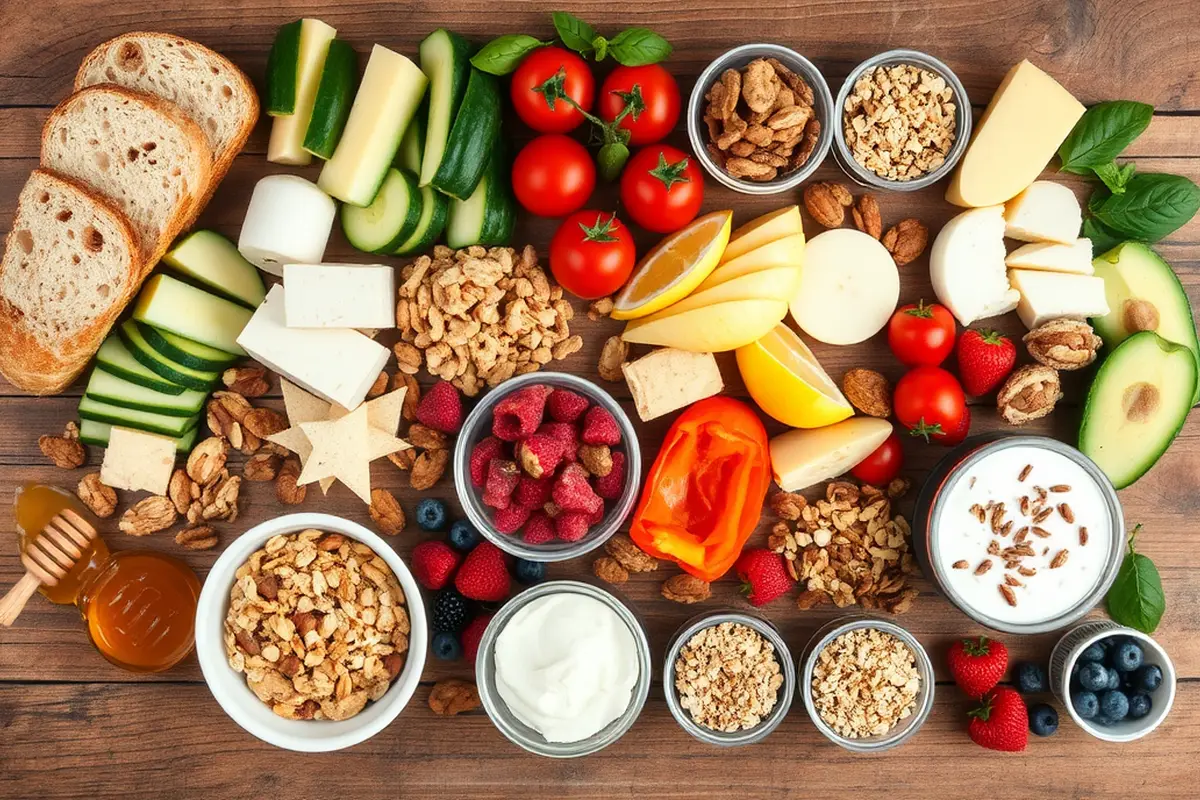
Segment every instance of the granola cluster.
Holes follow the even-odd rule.
[[[675,683],[681,706],[689,712],[696,724],[725,733],[756,727],[774,708],[784,678],[772,644],[752,627],[736,623],[725,622],[698,632],[685,643],[675,664]]]
[[[361,712],[369,701],[381,699],[403,668],[411,630],[403,590],[387,564],[368,546],[339,534],[310,529],[297,533],[272,537],[237,570],[225,623],[224,643],[231,669],[245,674],[248,687],[279,716],[291,719],[345,720]]]
[[[852,739],[886,734],[913,712],[921,685],[921,679],[913,652],[905,643],[889,633],[872,628],[859,628],[838,636],[821,651],[814,667],[811,689],[814,704],[822,720],[841,736]]]

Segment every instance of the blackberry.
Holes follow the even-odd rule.
[[[430,624],[434,631],[455,634],[460,633],[466,626],[470,619],[469,607],[466,599],[455,590],[447,588],[438,593],[431,606],[430,615]]]

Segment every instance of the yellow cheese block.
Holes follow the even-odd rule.
[[[1008,72],[981,119],[970,144],[947,190],[946,200],[958,206],[978,207],[1004,203],[1022,191],[1038,177],[1084,112],[1086,108],[1054,79],[1027,60],[1023,60]]]
[[[789,298],[793,296],[799,283],[800,269],[793,267],[778,267],[749,273],[702,291],[697,291],[651,316],[647,320],[670,316],[722,302],[744,300]]]
[[[663,318],[641,318],[628,323],[622,337],[626,342],[664,346],[692,352],[721,352],[733,350],[757,340],[771,330],[787,313],[787,303],[782,300],[764,300],[760,299],[719,303]]]
[[[829,426],[807,430],[792,430],[771,438],[769,445],[772,472],[776,483],[785,491],[798,491],[838,476],[850,470],[868,456],[886,440],[892,431],[892,425],[885,420],[871,417],[854,417]]]
[[[769,243],[790,235],[798,234],[803,235],[802,221],[798,205],[790,205],[751,220],[733,232],[720,262],[725,263]]]
[[[784,267],[802,267],[805,249],[805,240],[803,234],[793,234],[771,242],[734,259],[722,263],[697,287],[694,293],[703,291],[736,278],[758,271]]]

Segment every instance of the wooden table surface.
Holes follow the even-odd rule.
[[[923,582],[914,610],[899,619],[932,650],[939,676],[934,712],[917,738],[883,756],[853,756],[822,739],[798,703],[766,743],[728,752],[694,741],[673,723],[657,680],[641,718],[622,741],[583,760],[553,761],[529,756],[499,735],[482,711],[451,719],[436,718],[425,705],[429,688],[443,676],[471,677],[471,665],[430,660],[411,704],[391,726],[364,744],[336,754],[297,755],[262,744],[227,719],[204,685],[194,655],[163,675],[135,675],[108,665],[88,643],[77,612],[35,597],[15,627],[0,632],[0,794],[4,797],[506,797],[793,796],[947,796],[1195,796],[1200,752],[1200,558],[1193,515],[1200,509],[1200,421],[1193,417],[1164,458],[1144,479],[1121,493],[1128,522],[1145,524],[1139,544],[1161,570],[1169,608],[1158,634],[1181,675],[1175,708],[1156,735],[1129,745],[1104,744],[1076,729],[1064,712],[1060,732],[1016,757],[978,749],[965,735],[967,702],[948,680],[943,661],[949,641],[981,630]],[[1155,121],[1128,153],[1144,171],[1169,171],[1200,179],[1200,24],[1194,0],[839,0],[835,2],[602,2],[562,3],[609,35],[628,25],[653,26],[674,44],[670,67],[685,94],[708,61],[730,47],[757,40],[784,43],[813,59],[835,91],[854,63],[895,46],[925,49],[947,62],[963,80],[978,115],[1008,67],[1026,57],[1050,72],[1085,104],[1122,97],[1155,104]],[[37,162],[40,128],[50,108],[67,94],[79,61],[97,43],[128,30],[165,30],[193,38],[230,56],[261,87],[267,50],[278,25],[302,15],[321,17],[364,54],[375,41],[415,57],[418,40],[439,25],[481,42],[506,31],[551,36],[547,5],[506,0],[453,0],[449,2],[177,0],[125,5],[97,0],[5,0],[0,9],[0,226],[7,231],[21,184]],[[35,399],[0,384],[0,504],[7,508],[21,482],[38,481],[73,487],[84,471],[63,472],[47,464],[35,442],[73,418],[81,383],[60,397]],[[699,610],[745,606],[731,577],[716,584],[713,598],[697,610],[661,599],[658,585],[673,569],[634,576],[623,590],[646,620],[657,662],[674,628]],[[235,238],[254,181],[281,168],[265,161],[266,125],[259,126],[200,221]],[[814,349],[835,380],[851,367],[875,367],[894,379],[901,374],[880,336],[856,347]],[[934,191],[880,196],[885,224],[915,215],[936,231],[955,211]],[[1157,247],[1177,270],[1194,303],[1200,298],[1200,218]],[[790,598],[765,609],[796,653],[835,610],[799,612]],[[619,326],[578,316],[571,326],[587,343],[560,368],[595,379],[600,343]],[[238,523],[222,527],[223,543],[281,511],[268,484],[248,484]],[[705,209],[734,208],[736,223],[799,198],[794,194],[752,200],[709,182]],[[107,539],[114,547],[147,547],[182,555],[202,576],[220,551],[182,552],[167,533],[129,541],[109,521]],[[1068,379],[1066,398],[1052,417],[1027,429],[1074,441],[1082,384]],[[365,507],[340,485],[326,498],[311,492],[303,510],[328,511],[371,525]],[[21,574],[11,513],[0,512],[0,586],[12,585]],[[902,302],[932,297],[925,257],[902,269]],[[1004,637],[1014,660],[1046,659],[1057,636]],[[410,515],[419,497],[386,459],[375,466],[375,483],[395,490]],[[524,217],[514,239],[545,252],[554,222]],[[942,451],[907,442],[908,474],[918,483]],[[640,426],[644,458],[653,459],[669,420]],[[985,401],[974,408],[973,434],[1000,428],[994,407]],[[554,578],[588,574],[591,558],[549,567]],[[412,525],[391,543],[404,556],[425,536]],[[746,396],[730,357],[720,358],[730,395]],[[327,260],[359,259],[338,232]],[[602,188],[592,206],[614,207],[615,193]],[[449,477],[429,493],[454,502]],[[1012,314],[996,322],[1011,335],[1023,332]],[[817,177],[841,178],[830,157]],[[615,396],[631,407],[625,385],[609,385]],[[528,136],[514,120],[505,129],[518,138]],[[759,542],[772,521],[767,513],[754,540]],[[1083,193],[1084,183],[1058,176]]]

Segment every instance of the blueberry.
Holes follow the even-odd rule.
[[[432,498],[425,498],[418,504],[415,517],[418,525],[423,531],[433,532],[440,531],[445,527],[447,520],[447,508],[443,501]]]
[[[1073,692],[1081,689],[1082,688],[1079,681],[1079,672],[1082,666],[1083,662],[1078,660],[1073,663],[1071,669],[1069,683],[1069,689]]]
[[[1116,690],[1121,688],[1123,682],[1122,675],[1127,676],[1129,673],[1122,673],[1110,668],[1107,672],[1108,681],[1105,688],[1108,690]]]
[[[1071,700],[1072,706],[1078,715],[1084,719],[1091,719],[1099,713],[1099,701],[1097,695],[1090,691],[1083,690],[1071,694]]]
[[[1080,668],[1079,675],[1079,682],[1082,688],[1090,692],[1097,692],[1107,689],[1109,671],[1101,664],[1094,662],[1090,662],[1085,664]]]
[[[1104,660],[1106,649],[1101,642],[1095,642],[1090,645],[1079,655],[1078,660],[1084,662],[1100,662]]]
[[[540,582],[545,579],[545,564],[520,558],[515,559],[514,576],[518,582],[528,585],[532,585]]]
[[[1055,709],[1049,705],[1042,703],[1029,706],[1028,713],[1030,731],[1039,736],[1049,736],[1055,733],[1058,727],[1058,715]]]
[[[459,551],[468,552],[480,543],[481,539],[480,535],[473,525],[466,519],[460,519],[453,523],[449,532],[449,540],[451,545]]]
[[[1124,640],[1112,648],[1108,654],[1108,663],[1114,668],[1123,672],[1129,672],[1135,670],[1142,665],[1144,656],[1142,649],[1137,643],[1131,640]]]
[[[1136,689],[1148,692],[1152,692],[1156,690],[1162,685],[1163,675],[1161,668],[1155,664],[1145,664],[1130,674],[1131,678],[1131,685]]]
[[[1042,665],[1036,663],[1025,662],[1016,665],[1016,680],[1020,693],[1027,694],[1044,692],[1048,690],[1048,684],[1046,672]]]
[[[1129,711],[1129,702],[1127,696],[1121,691],[1105,691],[1099,697],[1100,714],[1114,721],[1118,721],[1125,718]]]
[[[1092,723],[1099,726],[1106,727],[1113,725],[1116,721],[1103,715],[1098,715],[1090,720]]]
[[[432,648],[434,656],[441,660],[451,661],[459,659],[462,655],[462,648],[457,636],[448,632],[440,632],[433,637],[432,644]]]
[[[1143,692],[1136,692],[1128,696],[1129,705],[1128,718],[1133,719],[1139,719],[1146,716],[1151,711],[1152,705],[1152,700],[1150,696]]]

